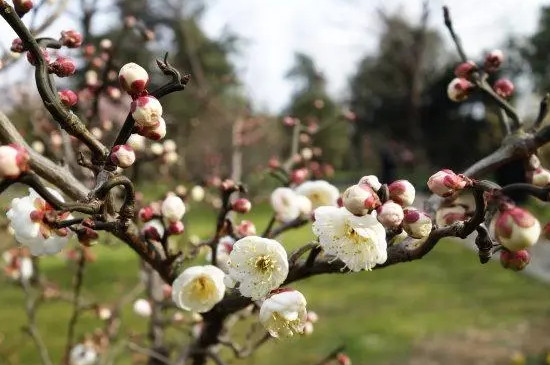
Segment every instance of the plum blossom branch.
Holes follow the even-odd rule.
[[[40,300],[40,298],[32,299],[31,294],[30,284],[28,280],[22,278],[21,283],[24,290],[25,296],[25,309],[28,321],[28,322],[25,328],[26,332],[30,335],[38,349],[41,361],[43,365],[53,365],[48,350],[37,328],[35,319],[36,315],[36,311]]]

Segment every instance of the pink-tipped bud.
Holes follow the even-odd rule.
[[[28,12],[33,8],[33,1],[31,0],[14,0],[13,2],[14,8],[18,16],[21,17]]]
[[[403,228],[409,236],[413,238],[420,239],[428,236],[432,229],[432,221],[430,217],[425,213],[414,208],[408,208],[404,210]]]
[[[21,53],[24,51],[24,47],[23,42],[20,38],[15,38],[12,42],[12,44],[10,48],[11,52],[17,53]]]
[[[131,105],[131,110],[132,116],[138,126],[143,127],[153,127],[157,126],[162,116],[163,111],[161,103],[153,96],[148,95],[146,96],[142,96],[133,101]]]
[[[496,93],[503,98],[509,98],[513,93],[515,89],[514,85],[509,79],[503,78],[498,80],[494,83],[493,88]]]
[[[72,107],[78,103],[78,96],[74,91],[70,90],[66,89],[68,90],[62,90],[58,92],[59,98],[60,98],[62,103],[67,107]]]
[[[82,34],[74,30],[69,30],[65,31],[62,31],[61,34],[60,43],[65,46],[69,48],[77,48],[81,46],[83,37],[82,38]]]
[[[89,247],[93,245],[97,240],[99,237],[98,233],[92,229],[88,227],[83,227],[82,229],[78,230],[77,235],[79,242],[84,246]]]
[[[156,241],[160,241],[161,240],[163,236],[165,231],[163,226],[161,222],[158,220],[154,219],[149,221],[145,223],[142,229],[142,233],[146,238],[151,239]]]
[[[337,363],[340,365],[352,365],[351,360],[348,355],[347,355],[343,353],[339,353],[336,357]]]
[[[289,127],[293,126],[297,124],[298,119],[293,118],[289,116],[285,116],[282,121],[283,125]]]
[[[29,51],[28,50],[26,54],[28,62],[32,65],[35,66],[37,65],[37,61],[33,54]],[[42,57],[43,57],[47,65],[50,61],[50,57],[49,53],[46,49],[42,48],[41,49]]]
[[[18,178],[22,173],[29,170],[29,155],[26,149],[19,145],[15,144],[9,144],[0,146],[0,178],[13,179]]]
[[[465,207],[461,205],[454,205],[452,206],[440,207],[436,212],[436,223],[438,227],[441,227],[449,225],[457,221],[464,221],[468,219],[467,211]]]
[[[342,195],[342,203],[345,208],[354,215],[361,216],[365,215],[380,206],[381,202],[378,196],[370,186],[366,184],[356,185],[348,187]]]
[[[451,196],[456,192],[462,189],[467,186],[471,182],[468,178],[461,174],[456,174],[451,170],[447,169],[443,169],[432,175],[429,179],[427,183],[429,189],[433,193],[442,197],[447,197]]]
[[[164,218],[170,222],[174,222],[178,221],[182,219],[186,211],[186,207],[182,199],[176,195],[169,195],[162,203],[161,208],[161,212]]]
[[[139,219],[143,221],[143,222],[147,222],[151,220],[153,217],[155,213],[153,207],[149,206],[145,206],[139,210],[138,215]]]
[[[380,189],[382,185],[379,180],[377,176],[373,175],[367,175],[369,176],[364,176],[359,180],[358,185],[360,185],[364,184],[369,185],[376,193]]]
[[[500,50],[494,50],[492,51],[486,55],[485,59],[484,66],[485,71],[490,72],[495,72],[499,68],[503,61],[504,57],[503,52]]]
[[[526,250],[522,250],[514,252],[506,250],[502,250],[500,253],[500,262],[503,267],[515,271],[520,271],[524,269],[530,262],[530,253]]]
[[[447,92],[449,99],[455,102],[460,102],[466,100],[473,89],[474,85],[466,79],[462,78],[455,78],[448,84]]]
[[[245,214],[247,213],[251,210],[252,206],[251,202],[248,199],[244,198],[239,198],[234,201],[232,205],[232,210],[238,213]]]
[[[165,137],[167,132],[165,120],[163,118],[159,118],[156,126],[150,127],[137,127],[138,133],[143,136],[151,140],[155,141],[159,141]]]
[[[256,229],[255,224],[250,221],[246,220],[242,220],[236,228],[236,231],[239,236],[243,237],[256,235]]]
[[[65,57],[57,57],[57,59],[49,65],[49,72],[53,73],[59,77],[67,77],[73,75],[76,70],[76,66],[75,62],[71,58]]]
[[[389,185],[388,188],[390,199],[404,207],[410,206],[414,202],[415,196],[415,189],[413,185],[407,180],[397,180]]]
[[[470,78],[473,72],[477,71],[477,65],[472,61],[468,61],[460,64],[455,68],[454,73],[457,78],[461,78],[468,79]]]
[[[146,88],[149,78],[147,71],[142,67],[135,63],[128,63],[121,68],[119,72],[119,81],[121,86],[128,94],[133,95],[138,95],[143,92]]]
[[[174,221],[176,222],[170,222],[169,226],[168,227],[168,232],[172,235],[178,235],[184,233],[184,226],[183,222],[179,221]]]
[[[290,177],[292,183],[297,184],[301,184],[306,181],[307,178],[309,174],[309,172],[307,168],[300,168],[292,171]]]
[[[541,231],[541,227],[539,222],[531,213],[526,210],[510,204],[504,204],[500,207],[500,211],[494,218],[492,224],[494,227],[495,237],[497,241],[510,251],[519,251],[534,245],[538,241]]]
[[[404,218],[404,214],[403,209],[400,205],[390,200],[377,208],[377,219],[384,227],[389,228],[396,228],[400,226]]]
[[[530,171],[527,172],[527,178],[530,183],[536,186],[543,187],[547,187],[550,183],[550,171],[542,167],[539,167],[534,170]]]
[[[110,157],[112,162],[117,166],[122,168],[126,168],[130,166],[134,163],[136,158],[134,150],[128,145],[117,145],[112,148]]]

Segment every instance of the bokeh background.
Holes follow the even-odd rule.
[[[269,159],[288,154],[291,130],[284,123],[285,117],[297,118],[312,130],[311,143],[323,149],[319,173],[341,188],[351,184],[364,175],[377,174],[384,183],[405,177],[417,185],[421,205],[427,177],[436,169],[447,167],[459,171],[495,149],[503,138],[495,108],[479,95],[457,105],[447,98],[446,88],[458,58],[442,22],[441,1],[277,0],[136,0],[46,1],[32,17],[38,25],[63,3],[63,13],[42,34],[57,36],[60,30],[74,28],[84,33],[86,45],[106,50],[105,38],[113,41],[108,49],[116,49],[113,69],[131,60],[155,71],[155,59],[169,52],[169,61],[192,76],[186,91],[174,94],[163,100],[169,138],[176,142],[177,150],[161,145],[147,145],[130,173],[147,201],[179,185],[208,187],[216,178],[232,177],[247,183],[255,204],[252,217],[258,228],[265,226],[271,215],[266,200],[277,181],[265,173]],[[321,318],[311,336],[297,340],[271,342],[245,364],[279,364],[283,360],[289,364],[315,364],[329,351],[343,344],[355,364],[550,364],[550,289],[550,252],[543,246],[527,275],[504,271],[496,261],[482,267],[467,243],[447,239],[423,260],[369,273],[316,277],[298,285]],[[544,1],[483,0],[447,1],[469,57],[480,64],[487,50],[503,49],[506,59],[497,77],[509,77],[518,88],[512,101],[528,122],[537,116],[539,99],[550,90],[550,2]],[[52,127],[36,93],[30,65],[8,52],[14,34],[3,22],[0,26],[2,108],[25,134],[27,141],[53,159],[61,161],[63,154],[58,132]],[[92,249],[96,260],[88,266],[84,294],[106,303],[122,295],[137,281],[138,259],[125,247],[108,240]],[[21,329],[25,322],[22,292],[6,277],[0,279],[0,364],[36,364],[33,345]],[[88,121],[95,134],[108,141],[123,121],[129,101],[114,94],[104,98]],[[58,324],[67,320],[69,303],[53,300],[39,313],[38,322],[54,355],[62,354],[65,332]],[[215,211],[204,201],[190,203],[185,241],[206,237],[212,232]],[[71,55],[79,61],[79,76],[59,84],[84,92],[90,88],[92,74],[102,67],[101,58],[75,50]],[[74,262],[62,255],[42,260],[42,271],[61,289],[70,287]],[[501,183],[523,180],[522,165],[508,165],[491,176]],[[283,236],[282,241],[289,250],[312,238],[309,226]],[[147,323],[132,312],[130,304],[124,312],[129,333],[144,331]],[[77,331],[82,334],[93,330],[98,319],[85,315]],[[545,223],[550,213],[536,202],[524,201]],[[127,31],[124,25],[130,15],[144,26],[138,31]],[[16,245],[10,235],[3,233],[0,245],[2,252]],[[116,364],[140,363],[138,358],[120,358]],[[162,75],[151,70],[154,85],[162,83]],[[6,209],[12,196],[2,196],[1,205]]]

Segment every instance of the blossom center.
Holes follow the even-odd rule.
[[[194,279],[190,289],[193,297],[195,297],[200,300],[206,300],[214,293],[215,289],[214,283],[210,279],[205,276],[200,276]]]
[[[271,316],[270,322],[268,326],[270,330],[275,333],[284,335],[291,336],[296,333],[301,333],[303,327],[299,317],[294,320],[288,320],[278,312],[273,312]]]
[[[261,273],[264,274],[272,272],[275,268],[275,262],[273,259],[266,255],[262,255],[262,256],[257,257],[254,264],[255,269]]]

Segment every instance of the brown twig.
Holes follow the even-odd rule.
[[[80,312],[80,298],[84,276],[84,273],[86,261],[86,257],[81,248],[79,251],[80,256],[77,264],[77,268],[74,279],[73,290],[73,308],[71,317],[68,324],[67,331],[67,337],[65,351],[65,363],[69,365],[69,355],[74,343],[75,330],[78,320]]]

